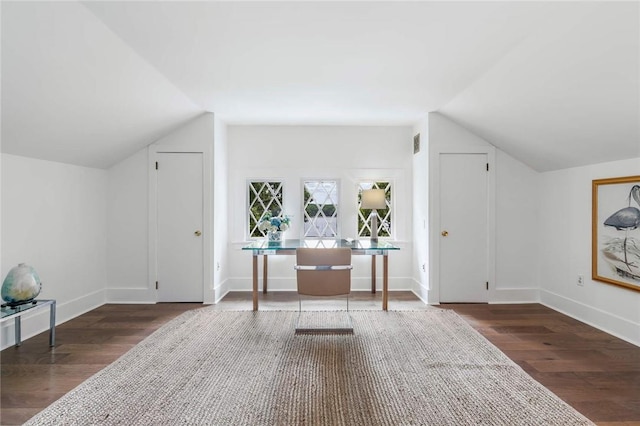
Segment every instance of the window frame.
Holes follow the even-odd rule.
[[[301,190],[301,205],[300,209],[302,218],[301,222],[300,233],[301,239],[312,239],[316,240],[325,239],[337,239],[341,238],[341,231],[340,214],[342,202],[341,198],[342,196],[342,191],[341,180],[338,178],[302,178],[300,182]],[[307,236],[305,229],[305,220],[307,216],[306,210],[305,191],[307,182],[314,182],[314,181],[319,183],[326,182],[335,182],[335,186],[337,193],[336,200],[331,200],[338,204],[330,204],[336,206],[332,217],[335,217],[335,236]],[[318,229],[314,224],[314,229]],[[328,205],[327,203],[322,206]]]
[[[394,226],[394,218],[396,217],[395,206],[395,188],[396,184],[393,179],[385,178],[378,178],[374,179],[360,179],[356,185],[356,232],[357,238],[371,238],[371,229],[369,215],[364,215],[364,209],[361,208],[361,191],[368,189],[385,189],[385,198],[387,206],[385,214],[381,215],[379,210],[375,210],[378,217],[378,226],[382,229],[384,223],[389,222],[389,231],[386,231],[387,235],[378,235],[378,238],[396,240],[396,226]],[[362,230],[360,228],[360,220],[363,220],[364,225]],[[385,188],[381,188],[379,184],[386,184]],[[361,232],[361,231],[369,231],[368,235]],[[371,186],[366,188],[362,184]]]
[[[266,234],[262,231],[258,229],[258,224],[261,218],[267,210],[274,212],[274,210],[266,208],[272,205],[273,201],[269,202],[266,206],[261,202],[265,208],[261,216],[257,218],[252,214],[251,207],[252,206],[251,199],[252,184],[256,183],[267,184],[270,186],[274,183],[278,183],[279,193],[281,194],[279,202],[276,195],[277,208],[279,206],[279,212],[275,216],[284,214],[285,190],[285,180],[280,178],[247,178],[245,188],[246,192],[245,199],[245,207],[244,230],[245,235],[248,240],[252,240],[265,238]],[[255,220],[255,225],[253,229],[251,229],[251,217],[253,216]],[[257,231],[261,235],[252,235]]]

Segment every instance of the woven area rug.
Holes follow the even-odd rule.
[[[185,313],[168,323],[109,366],[92,377],[30,420],[27,425],[84,425],[107,424],[130,425],[549,425],[588,425],[593,424],[529,376],[453,312],[444,310],[410,311],[352,311],[354,335],[294,335],[297,312],[226,312],[205,308]]]

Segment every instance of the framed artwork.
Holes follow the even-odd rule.
[[[628,288],[640,292],[640,176],[624,177],[593,180],[592,185],[592,279]]]

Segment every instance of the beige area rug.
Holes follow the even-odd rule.
[[[228,312],[204,308],[184,313],[154,333],[115,362],[89,379],[29,421],[28,425],[86,425],[107,424],[130,425],[479,425],[586,425],[592,423],[534,380],[453,312],[437,310],[419,311],[352,311],[354,335],[294,335],[296,312]]]

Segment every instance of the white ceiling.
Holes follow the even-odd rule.
[[[96,167],[108,167],[202,112],[210,110],[229,124],[411,125],[431,111],[439,111],[535,169],[542,171],[640,156],[640,8],[638,2],[271,2],[103,2],[2,2],[2,152]]]

